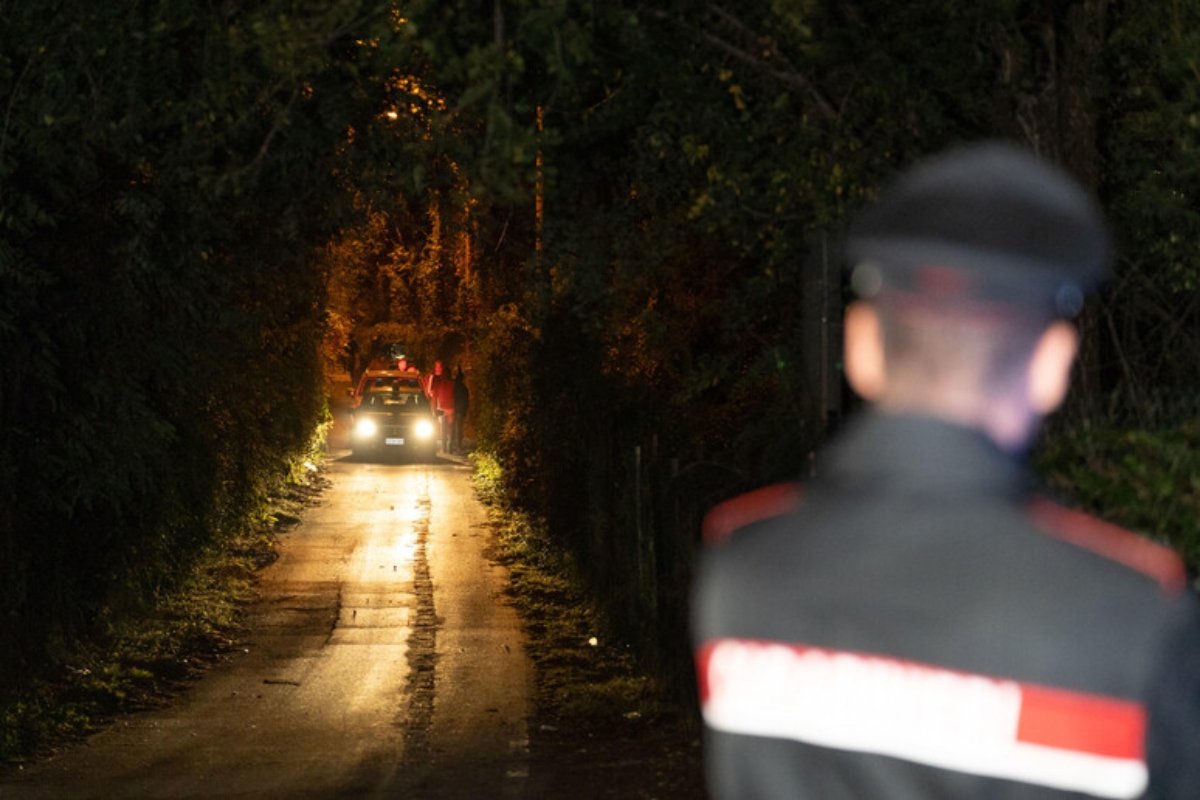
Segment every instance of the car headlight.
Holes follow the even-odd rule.
[[[377,426],[375,422],[367,417],[357,421],[354,428],[354,432],[356,436],[365,438],[373,436],[377,431]]]
[[[421,420],[415,425],[414,432],[417,437],[423,439],[429,439],[434,435],[435,429],[433,423],[427,420]]]

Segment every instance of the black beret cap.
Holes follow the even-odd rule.
[[[957,304],[980,302],[1044,309],[1068,317],[1081,309],[1083,296],[1108,277],[1113,245],[1097,202],[1064,172],[1014,144],[985,141],[932,158],[907,171],[850,225],[844,250],[854,270],[854,288],[862,295],[871,296],[892,290],[921,296],[924,300]]]

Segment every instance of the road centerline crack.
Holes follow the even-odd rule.
[[[412,526],[417,536],[413,560],[413,578],[415,601],[415,618],[412,623],[407,654],[409,673],[405,691],[409,698],[405,737],[406,749],[406,760],[426,760],[430,750],[429,732],[432,725],[436,693],[437,639],[439,624],[434,603],[433,583],[427,553],[427,543],[430,530],[431,501],[427,485],[417,500],[418,515]]]

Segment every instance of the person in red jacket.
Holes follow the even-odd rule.
[[[869,406],[821,455],[814,478],[805,484],[764,489],[716,508],[704,528],[708,543],[696,576],[692,626],[711,795],[715,798],[819,798],[823,800],[913,800],[1101,798],[1200,799],[1200,614],[1179,558],[1159,544],[1034,495],[1022,459],[1044,416],[1057,409],[1067,392],[1077,342],[1072,318],[1108,271],[1112,249],[1096,202],[1063,172],[1015,145],[987,142],[948,153],[913,167],[851,224],[845,247],[857,300],[845,313],[845,375]]]
[[[435,361],[432,373],[427,377],[426,392],[436,413],[440,411],[439,419],[440,425],[440,441],[443,452],[448,452],[451,448],[451,438],[455,423],[455,406],[454,381],[450,376],[445,374],[443,364],[441,360]]]

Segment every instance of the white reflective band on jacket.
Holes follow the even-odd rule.
[[[1137,798],[1146,790],[1148,777],[1144,754],[1145,711],[1137,702],[1022,683],[872,655],[770,642],[726,639],[708,643],[697,655],[703,715],[708,727],[728,733],[789,739],[829,748],[878,754],[961,772],[1034,784],[1106,798]]]

